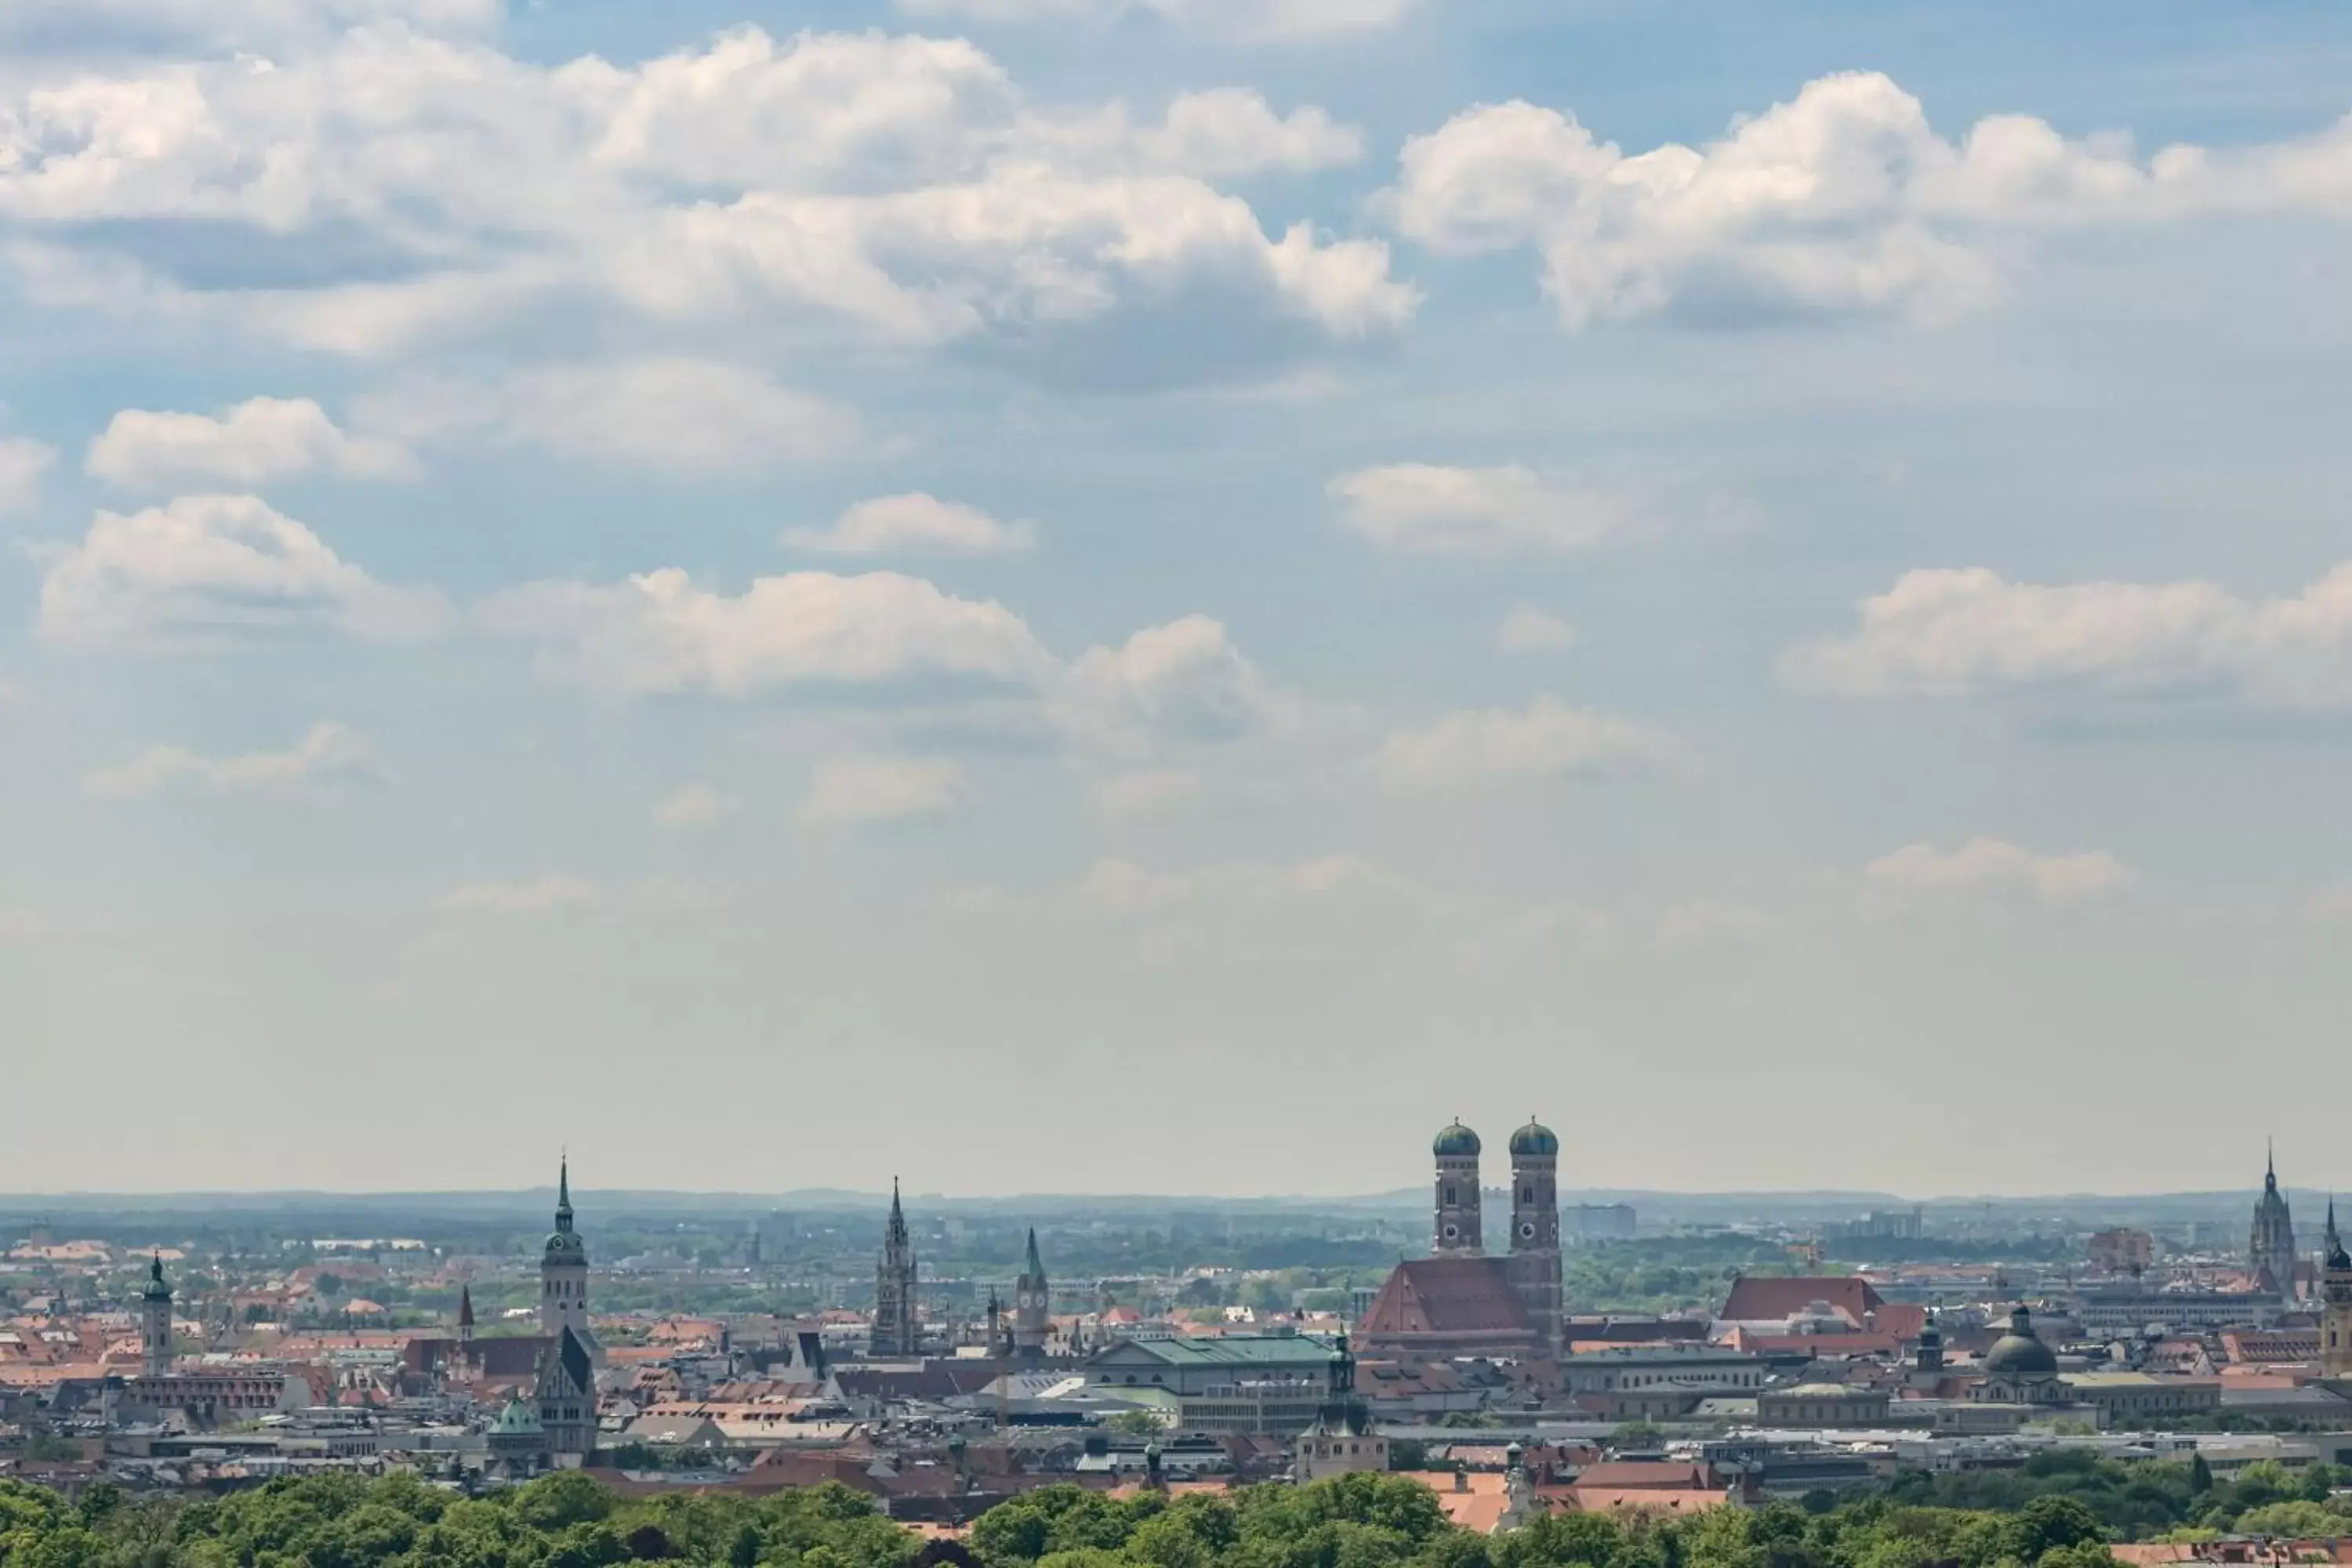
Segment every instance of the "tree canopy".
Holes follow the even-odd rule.
[[[1868,1494],[1675,1516],[1550,1514],[1494,1537],[1454,1528],[1428,1488],[1402,1476],[1360,1473],[1302,1487],[1264,1485],[1219,1493],[1111,1495],[1073,1485],[1051,1485],[994,1507],[977,1521],[965,1545],[926,1545],[860,1492],[835,1484],[755,1498],[687,1490],[632,1500],[575,1471],[474,1499],[402,1473],[378,1479],[335,1474],[280,1480],[220,1498],[140,1500],[99,1484],[75,1502],[38,1487],[0,1480],[0,1568],[588,1568],[653,1560],[740,1568],[936,1568],[944,1562],[986,1568],[2106,1568],[2112,1540],[2206,1537],[2222,1530],[2298,1537],[2352,1533],[2352,1502],[2336,1495],[2347,1477],[2327,1466],[2292,1473],[2273,1464],[2252,1465],[2226,1482],[2190,1464],[2116,1463],[2062,1450],[2011,1470],[1904,1475]]]

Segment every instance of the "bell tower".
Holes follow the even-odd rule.
[[[1433,1249],[1437,1256],[1480,1256],[1483,1250],[1479,1166],[1482,1146],[1478,1136],[1457,1119],[1438,1133],[1432,1145],[1436,1167]]]
[[[918,1261],[901,1205],[896,1177],[883,1248],[877,1258],[875,1318],[869,1342],[869,1353],[877,1358],[915,1356],[920,1353],[918,1316]]]
[[[568,1154],[560,1165],[559,1192],[553,1228],[544,1243],[541,1264],[541,1334],[558,1342],[567,1327],[586,1344],[593,1344],[586,1301],[589,1268],[583,1241],[574,1227],[574,1212],[568,1194]]]
[[[163,1274],[159,1252],[151,1260],[151,1274],[141,1294],[142,1373],[146,1378],[168,1376],[173,1367],[173,1292]]]
[[[2330,1379],[2352,1377],[2352,1261],[2338,1235],[2332,1195],[2328,1205],[2322,1270],[2322,1306],[2321,1355],[2323,1373]]]
[[[1513,1134],[1509,1145],[1512,1171],[1512,1226],[1509,1242],[1508,1274],[1528,1316],[1542,1331],[1554,1354],[1560,1349],[1563,1320],[1563,1286],[1557,1183],[1559,1140],[1553,1132],[1532,1118]]]
[[[1013,1339],[1015,1357],[1024,1363],[1045,1360],[1050,1331],[1050,1286],[1040,1257],[1035,1232],[1033,1226],[1028,1230],[1025,1267],[1016,1281]]]

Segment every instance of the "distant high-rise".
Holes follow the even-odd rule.
[[[1040,1258],[1034,1227],[1028,1230],[1024,1269],[1016,1281],[1013,1344],[1015,1358],[1028,1363],[1045,1358],[1050,1331],[1050,1287]]]
[[[919,1354],[917,1305],[918,1289],[918,1262],[903,1214],[898,1183],[894,1177],[892,1199],[883,1247],[877,1259],[875,1318],[868,1350],[877,1357],[903,1357]]]
[[[2288,1203],[2278,1184],[2273,1159],[2267,1160],[2263,1190],[2255,1206],[2250,1240],[2248,1268],[2259,1288],[2292,1297],[2295,1285],[2296,1246]]]
[[[173,1363],[173,1292],[163,1274],[159,1253],[151,1259],[151,1273],[141,1295],[142,1372],[147,1377],[162,1377],[171,1373]]]

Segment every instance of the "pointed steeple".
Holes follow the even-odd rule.
[[[2274,1161],[2274,1139],[2266,1138],[2266,1164],[2265,1185],[2266,1191],[2275,1191],[2277,1186]]]
[[[476,1321],[474,1307],[471,1300],[469,1284],[461,1284],[461,1296],[457,1322],[461,1331],[469,1331],[474,1328]]]
[[[1033,1226],[1027,1231],[1026,1252],[1026,1273],[1034,1279],[1043,1279],[1045,1273],[1040,1257],[1035,1231]]]
[[[568,1179],[568,1150],[561,1157],[558,1202],[555,1213],[555,1226],[558,1232],[568,1233],[573,1229],[573,1210],[569,1194]]]
[[[892,1198],[887,1230],[887,1240],[893,1244],[902,1245],[908,1240],[908,1230],[901,1204],[898,1177],[894,1176]]]

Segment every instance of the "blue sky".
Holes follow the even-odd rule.
[[[139,1141],[93,1142],[87,1117],[22,1117],[0,1186],[471,1186],[528,1181],[565,1140],[601,1185],[1341,1192],[1416,1180],[1436,1123],[1551,1121],[1572,1186],[1863,1186],[1926,1194],[2212,1186],[2242,1176],[2270,1131],[2294,1182],[2324,1184],[2352,911],[2352,597],[2342,369],[2352,337],[2352,26],[2336,8],[1229,0],[902,0],[811,6],[316,0],[146,5],[29,0],[0,23],[0,994],[19,1105],[167,1107]]]

